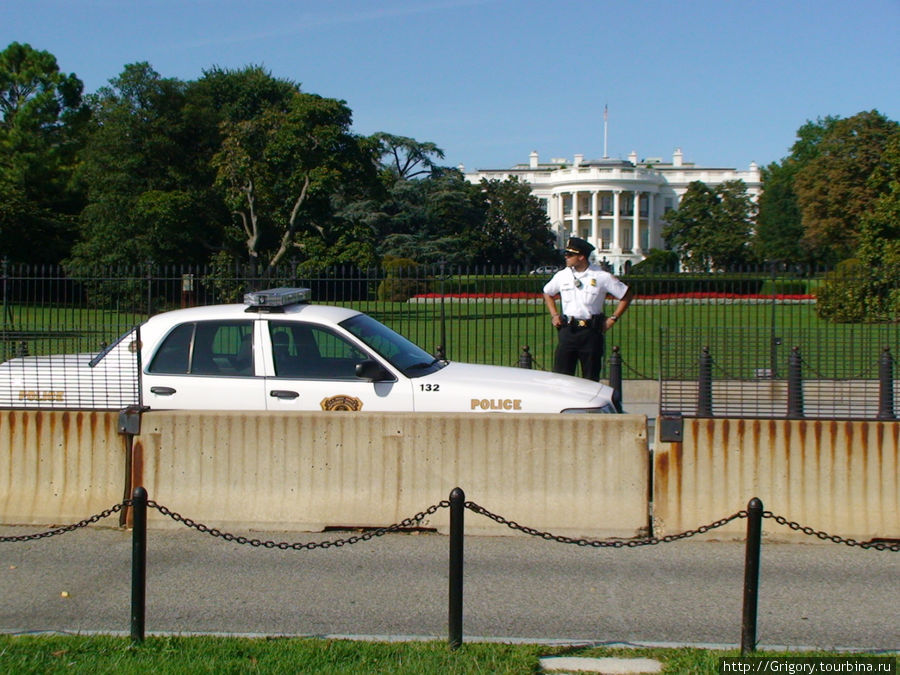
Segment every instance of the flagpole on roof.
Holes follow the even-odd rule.
[[[604,109],[604,113],[603,117],[604,121],[604,147],[603,158],[606,159],[608,158],[607,146],[608,130],[608,105],[605,104]]]

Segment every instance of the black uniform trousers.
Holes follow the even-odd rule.
[[[562,326],[558,331],[558,345],[556,351],[553,372],[570,375],[575,375],[576,364],[581,363],[581,376],[589,380],[599,381],[604,352],[605,340],[602,328],[602,315],[594,318],[588,326],[582,327],[570,324]]]

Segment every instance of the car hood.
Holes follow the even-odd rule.
[[[452,362],[439,371],[413,380],[417,410],[435,410],[446,407],[447,398],[460,399],[465,409],[475,411],[508,411],[557,413],[563,410],[575,408],[599,408],[610,405],[614,390],[606,385],[586,379],[529,369]]]

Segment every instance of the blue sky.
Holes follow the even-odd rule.
[[[300,83],[304,91],[345,100],[354,113],[354,131],[361,134],[384,131],[435,143],[446,152],[445,165],[473,168],[508,168],[537,150],[543,160],[583,153],[587,160],[604,155],[603,107],[609,105],[608,156],[670,157],[676,146],[683,149],[686,160],[709,166],[746,168],[752,160],[762,165],[784,158],[804,121],[874,109],[900,121],[900,0],[714,0],[553,0],[347,0],[343,1],[231,0],[0,0],[0,49],[16,40],[55,54],[62,71],[77,74],[91,93],[121,72],[125,64],[147,60],[162,76],[196,80],[205,68],[262,65],[274,75]]]

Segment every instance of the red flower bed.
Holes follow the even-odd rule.
[[[771,300],[774,296],[765,294],[746,294],[715,292],[690,292],[684,293],[640,294],[639,299],[669,300],[682,299],[729,299],[740,300],[760,299]],[[538,293],[521,292],[507,293],[499,292],[495,293],[449,293],[445,294],[433,293],[416,294],[413,298],[434,299],[441,298],[480,299],[539,299],[543,296]],[[783,300],[814,300],[816,296],[807,294],[776,294],[774,299]]]

